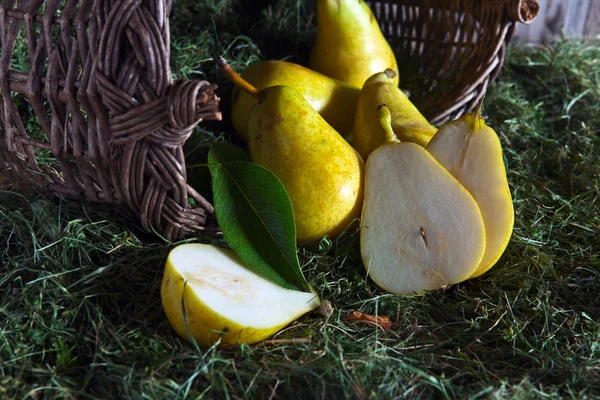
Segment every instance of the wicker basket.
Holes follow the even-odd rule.
[[[7,173],[19,184],[79,199],[127,206],[137,214],[145,230],[155,230],[171,241],[197,232],[217,231],[212,205],[187,184],[186,169],[182,146],[201,119],[219,120],[218,99],[214,92],[216,86],[204,81],[172,81],[169,63],[169,24],[171,0],[0,0],[0,94],[0,179]],[[439,123],[472,109],[501,68],[507,43],[511,38],[517,21],[528,22],[538,13],[536,0],[405,0],[401,1],[374,1],[371,5],[398,56],[401,67],[401,87],[410,89],[415,102],[432,122]],[[30,61],[24,71],[10,70],[11,60],[19,35],[24,35]],[[38,129],[24,126],[24,117],[33,114],[40,120]],[[56,161],[52,164],[38,162],[48,152]]]
[[[213,206],[187,184],[183,145],[201,119],[220,119],[216,86],[204,81],[172,81],[170,66],[169,16],[171,5],[170,0],[27,0],[2,0],[0,7],[1,56],[0,61],[0,172],[8,170],[20,186],[32,186],[71,197],[127,206],[140,216],[141,223],[147,231],[155,230],[170,240],[181,238],[188,233],[215,229]],[[29,60],[28,71],[9,71],[12,54],[19,34],[26,36]],[[24,126],[22,114],[35,113],[41,128],[39,132]],[[50,151],[56,165],[38,163],[38,157],[44,152]]]
[[[411,92],[411,99],[423,114],[434,124],[440,124],[473,110],[485,93],[488,84],[497,77],[503,64],[506,47],[514,33],[518,22],[531,23],[540,11],[537,0],[378,0],[369,2],[397,57],[400,71],[400,87]]]

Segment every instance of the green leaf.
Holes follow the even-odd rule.
[[[310,291],[309,286],[301,271],[296,250],[296,231],[291,201],[280,180],[268,170],[256,164],[244,161],[222,162],[222,160],[234,159],[235,153],[219,153],[220,148],[212,148],[208,155],[209,168],[211,173],[216,216],[220,227],[227,242],[248,267],[267,279],[285,288]]]
[[[188,175],[188,183],[201,194],[210,202],[214,204],[214,201],[212,193],[212,180],[209,168],[201,167],[196,170],[193,174]],[[251,161],[250,156],[240,148],[228,143],[223,142],[214,144],[211,147],[219,159],[220,164],[227,162],[238,161]]]

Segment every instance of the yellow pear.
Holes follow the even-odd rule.
[[[362,204],[364,165],[362,158],[311,106],[297,91],[288,86],[274,86],[259,90],[248,83],[238,75],[221,58],[220,66],[234,83],[259,100],[251,110],[249,120],[248,143],[251,157],[254,162],[268,169],[281,180],[291,200],[295,217],[298,243],[304,244],[316,241],[325,236],[335,237],[343,231],[353,219],[359,218]]]
[[[369,155],[373,151],[385,141],[384,130],[378,120],[376,109],[381,104],[385,104],[391,113],[393,131],[401,142],[412,142],[425,147],[437,130],[426,119],[412,103],[403,91],[398,88],[394,81],[396,74],[393,70],[387,69],[383,72],[376,73],[367,80],[360,93],[354,123],[352,144],[365,160]]]
[[[340,80],[360,88],[371,75],[389,68],[398,71],[395,55],[389,44],[381,31],[378,22],[367,4],[361,0],[318,0],[317,9],[317,34],[316,41],[311,53],[309,67],[332,78]],[[398,77],[394,77],[394,84],[398,86]]]
[[[178,334],[188,341],[190,334],[200,346],[207,347],[219,342],[220,345],[251,344],[265,339],[307,312],[319,306],[320,300],[316,294],[286,289],[275,284],[247,268],[233,250],[202,244],[185,244],[177,247],[170,252],[166,264],[161,286],[161,297],[163,308],[169,321]]]
[[[366,163],[364,204],[361,222],[361,256],[368,274],[375,283],[386,291],[398,294],[419,294],[468,279],[479,265],[484,253],[486,239],[482,216],[476,202],[466,189],[424,148],[414,143],[398,141],[391,128],[391,114],[383,105],[379,110],[379,116],[386,132],[386,141],[371,154]]]
[[[267,87],[281,85],[290,86],[300,93],[323,118],[337,131],[344,136],[349,136],[353,126],[353,118],[359,93],[359,89],[348,84],[331,78],[300,65],[283,61],[262,61],[251,64],[241,75],[244,79],[257,88],[261,90]],[[233,91],[231,117],[234,128],[242,140],[247,142],[248,132],[248,121],[251,108],[256,104],[257,100],[237,86]]]
[[[457,120],[444,124],[439,130],[426,148],[439,163],[443,165],[472,195],[478,204],[482,214],[486,230],[487,245],[483,259],[472,277],[479,276],[491,268],[498,260],[506,248],[512,233],[514,222],[514,210],[503,160],[501,143],[495,131],[487,126],[479,114],[479,107],[473,113],[468,114]]]

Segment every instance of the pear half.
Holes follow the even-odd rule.
[[[514,222],[514,210],[503,160],[501,143],[495,131],[487,126],[479,114],[479,107],[476,111],[457,120],[444,124],[429,143],[427,149],[439,163],[443,165],[471,194],[478,204],[481,211],[486,231],[486,251],[480,264],[472,277],[479,276],[491,268],[500,258],[507,246],[512,233]]]
[[[387,141],[369,156],[366,166],[364,200],[361,225],[361,255],[368,274],[375,283],[386,291],[398,294],[419,294],[468,279],[479,265],[485,249],[485,230],[481,214],[475,200],[459,182],[421,146],[408,142],[399,142],[393,135],[390,124],[391,118],[388,110],[386,131]]]
[[[188,339],[182,304],[185,304],[185,310],[189,332],[200,346],[205,347],[213,345],[220,339],[220,345],[249,344],[258,342],[270,336],[302,315],[320,305],[319,297],[313,293],[285,289],[269,281],[247,268],[234,251],[204,244],[186,244],[177,247],[170,252],[167,260],[161,287],[162,304],[169,321],[178,334]]]

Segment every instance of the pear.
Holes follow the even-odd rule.
[[[386,291],[398,294],[418,294],[460,282],[470,277],[480,263],[485,249],[485,229],[480,211],[474,199],[458,181],[422,147],[414,143],[398,141],[391,128],[391,116],[387,107],[383,106],[377,110],[386,134],[386,142],[372,153],[366,163],[364,203],[361,226],[361,256],[368,274],[375,283]]]
[[[311,53],[309,64],[310,68],[335,79],[343,81],[360,88],[371,75],[389,68],[398,71],[397,63],[394,53],[382,32],[376,19],[367,4],[361,0],[318,0],[317,9],[317,34],[316,41]],[[398,77],[394,77],[394,84],[398,86]]]
[[[350,135],[353,127],[353,120],[359,93],[359,89],[348,84],[328,77],[305,67],[293,63],[282,61],[260,61],[252,64],[241,74],[243,78],[258,89],[263,89],[270,86],[283,85],[290,86],[300,93],[323,118],[337,131],[345,137]],[[251,108],[257,103],[256,99],[236,86],[233,93],[231,117],[234,128],[242,140],[247,142],[248,132],[248,121]]]
[[[479,107],[472,113],[464,116],[458,120],[446,123],[442,126],[428,145],[427,149],[439,163],[443,165],[472,195],[480,208],[485,226],[487,242],[484,257],[472,277],[479,276],[491,268],[500,258],[507,246],[512,233],[514,222],[514,210],[505,170],[500,141],[494,130],[487,126],[479,113]]]
[[[426,119],[412,103],[403,91],[398,88],[394,81],[396,74],[393,70],[387,69],[383,72],[376,73],[367,80],[360,92],[354,123],[352,144],[365,160],[372,151],[385,142],[384,130],[378,120],[376,109],[381,104],[386,104],[391,114],[393,131],[401,142],[412,142],[425,147],[437,130]]]
[[[170,252],[166,264],[161,286],[161,299],[167,318],[177,333],[185,339],[189,339],[188,332],[201,347],[211,346],[220,340],[219,345],[251,344],[267,338],[302,315],[320,305],[320,300],[316,294],[286,289],[277,285],[248,269],[233,250],[202,244],[185,244],[177,247]]]
[[[248,123],[249,131],[248,141],[250,156],[254,162],[268,169],[281,180],[291,200],[295,218],[298,244],[308,244],[327,236],[336,237],[355,219],[359,218],[362,204],[363,192],[364,164],[360,156],[337,131],[326,122],[297,91],[290,87],[281,85],[258,90],[240,77],[221,58],[220,65],[222,69],[234,83],[259,100],[251,110]]]

